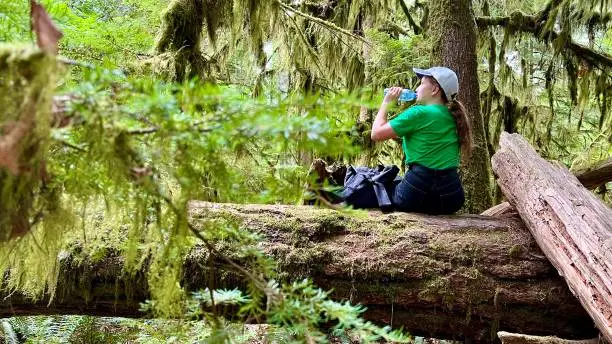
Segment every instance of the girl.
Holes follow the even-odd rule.
[[[409,170],[393,192],[392,202],[397,210],[433,214],[452,214],[461,208],[464,202],[464,191],[457,171],[461,157],[464,163],[469,159],[472,148],[471,128],[464,107],[456,98],[458,90],[458,80],[455,72],[445,67],[433,67],[425,70],[414,68],[414,71],[420,79],[420,84],[416,90],[417,97],[416,103],[390,121],[386,121],[387,107],[399,97],[402,87],[392,87],[385,97],[373,124],[371,135],[372,140],[379,141],[400,137]]]

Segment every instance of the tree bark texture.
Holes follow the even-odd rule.
[[[607,340],[612,342],[612,210],[604,204],[580,183],[578,179],[564,167],[550,163],[540,157],[524,138],[517,134],[503,133],[500,139],[500,149],[492,158],[494,172],[499,176],[498,182],[507,199],[517,210],[542,250],[566,281],[572,291],[590,315]]]
[[[430,2],[428,33],[433,39],[432,63],[448,67],[455,71],[459,79],[459,89],[458,98],[465,106],[472,125],[474,148],[470,163],[466,166],[462,166],[462,177],[466,195],[466,204],[464,208],[468,213],[478,214],[492,206],[489,157],[482,115],[480,111],[479,88],[477,69],[476,42],[476,25],[471,0],[441,0]]]
[[[401,327],[414,334],[442,338],[469,338],[485,342],[493,341],[498,330],[540,335],[556,335],[568,338],[588,338],[597,334],[593,323],[545,257],[518,218],[499,219],[475,215],[467,216],[428,216],[412,214],[370,212],[363,216],[305,206],[239,205],[191,202],[190,217],[196,227],[211,219],[235,219],[245,227],[262,235],[261,248],[278,261],[279,278],[286,281],[310,277],[321,288],[333,290],[331,297],[337,300],[347,300],[367,306],[365,317],[378,323]],[[105,257],[95,261],[72,254],[61,261],[60,281],[55,299],[48,305],[49,299],[32,301],[17,293],[3,292],[0,296],[0,316],[35,314],[69,313],[114,316],[140,316],[138,304],[149,296],[146,280],[146,266],[134,276],[123,273],[123,261],[118,250],[109,248]],[[203,247],[195,246],[184,261],[184,285],[187,290],[204,289],[210,277],[207,261],[208,255]],[[217,288],[241,286],[242,279],[219,260],[215,274]],[[226,248],[224,253],[231,257],[232,250]]]
[[[577,171],[575,175],[578,180],[582,183],[582,185],[588,189],[593,189],[603,184],[612,180],[612,159],[600,162],[587,169]],[[508,202],[503,202],[484,211],[480,215],[496,217],[500,217],[519,216],[515,208]]]

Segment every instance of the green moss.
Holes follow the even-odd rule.
[[[325,249],[317,248],[312,248],[288,247],[285,249],[275,250],[274,255],[278,264],[279,278],[286,281],[290,281],[307,278],[311,277],[315,272],[321,272],[323,269],[323,264],[331,259],[331,253]]]
[[[2,110],[0,118],[0,136],[5,146],[0,154],[0,194],[2,201],[0,205],[0,242],[22,235],[30,231],[30,218],[32,209],[37,201],[33,194],[40,192],[47,198],[46,206],[51,207],[59,196],[52,189],[44,193],[40,190],[50,136],[51,102],[57,75],[57,64],[55,58],[37,49],[25,46],[0,44],[0,106]],[[24,133],[15,135],[17,143],[13,145],[9,136],[20,131]]]
[[[47,177],[47,164],[51,134],[51,104],[60,69],[55,58],[31,46],[0,44],[0,136],[6,144],[10,133],[15,133],[15,128],[23,128],[23,135],[17,135],[16,145],[8,144],[2,149],[13,147],[0,153],[4,158],[0,168],[0,250],[0,275],[6,276],[4,286],[5,290],[13,290],[20,289],[25,295],[37,299],[45,291],[53,295],[57,278],[57,270],[56,259],[61,246],[62,238],[73,225],[73,217],[71,212],[64,210],[64,200],[58,186],[44,181]],[[5,274],[7,270],[20,272],[13,274]],[[16,167],[12,168],[10,163],[15,163]],[[8,241],[17,237],[21,239]]]
[[[519,245],[514,245],[509,249],[508,253],[511,258],[517,259],[521,256],[523,252],[523,248]]]
[[[425,289],[418,294],[419,298],[425,301],[434,302],[440,298],[448,307],[452,307],[454,296],[453,298],[452,286],[451,282],[449,278],[445,276],[439,276],[430,280],[427,284]]]
[[[163,15],[162,27],[155,46],[156,56],[145,64],[145,68],[149,68],[156,74],[178,80],[197,76],[206,79],[208,74],[208,63],[201,51],[201,32],[205,23],[211,40],[215,41],[218,22],[221,17],[219,13],[225,9],[221,4],[217,4],[215,0],[172,0]]]

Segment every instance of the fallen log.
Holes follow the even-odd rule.
[[[507,217],[518,216],[518,213],[517,213],[515,208],[508,202],[503,202],[490,208],[481,213],[480,215],[486,216],[497,217]]]
[[[600,339],[596,338],[581,340],[571,340],[563,339],[553,336],[535,336],[520,334],[511,333],[502,331],[501,330],[498,334],[502,344],[600,344]]]
[[[503,133],[500,139],[500,149],[492,158],[493,169],[498,177],[498,183],[507,199],[516,209],[542,250],[563,277],[572,291],[590,315],[606,339],[612,343],[612,210],[604,204],[580,183],[578,179],[564,167],[552,164],[542,159],[528,143],[520,135]]]
[[[591,189],[597,188],[599,186],[608,182],[612,181],[612,158],[605,161],[602,161],[594,165],[593,167],[577,171],[576,175],[578,179],[586,188]]]
[[[598,162],[592,167],[580,170],[575,173],[576,177],[582,184],[582,185],[588,189],[594,189],[608,182],[612,181],[612,159]],[[518,214],[512,205],[507,202],[503,202],[484,211],[480,215],[496,217],[518,216]]]
[[[467,338],[485,342],[494,341],[498,330],[541,335],[556,335],[566,338],[586,338],[595,336],[597,332],[591,320],[545,257],[520,220],[515,218],[499,219],[475,215],[467,216],[428,216],[412,214],[371,212],[363,216],[305,206],[239,205],[191,202],[190,218],[195,227],[210,219],[231,218],[263,236],[262,249],[278,261],[279,277],[285,280],[312,278],[317,285],[325,289],[333,289],[332,298],[366,305],[365,317],[378,323],[401,327],[414,334],[440,338]],[[67,313],[139,317],[138,304],[149,297],[146,281],[146,268],[131,277],[123,272],[122,258],[118,250],[108,248],[105,258],[93,261],[68,255],[61,262],[60,281],[55,298],[48,306],[48,298],[34,302],[17,293],[10,295],[0,293],[0,316]],[[204,288],[209,277],[206,261],[208,256],[204,248],[196,245],[186,257],[184,265],[184,284],[189,291]],[[217,288],[240,286],[240,278],[220,267],[215,272]]]

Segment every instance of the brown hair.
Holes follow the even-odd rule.
[[[455,120],[461,151],[461,159],[463,164],[466,164],[469,160],[471,156],[473,147],[472,132],[471,124],[464,106],[461,102],[454,98],[449,103],[447,100],[447,107]]]
[[[439,84],[433,77],[429,77],[440,90],[440,92],[442,99],[445,103],[449,111],[452,115],[455,121],[461,152],[461,159],[463,164],[466,164],[469,160],[471,156],[473,148],[473,144],[471,123],[464,105],[456,99],[456,95],[450,98],[450,102]]]

